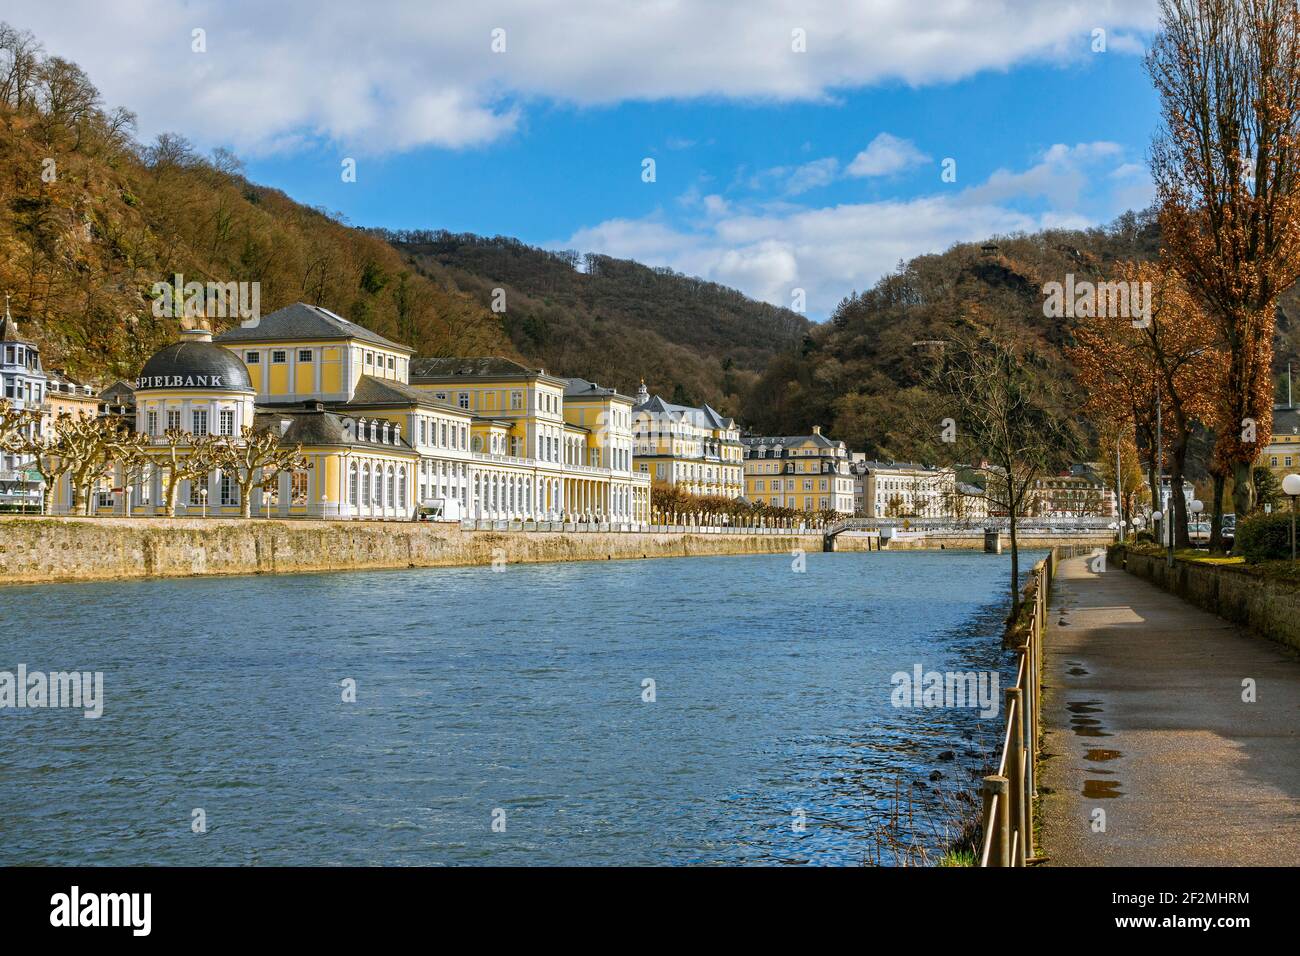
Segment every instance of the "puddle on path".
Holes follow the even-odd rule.
[[[1070,713],[1071,728],[1075,735],[1082,737],[1108,737],[1112,735],[1104,729],[1101,718],[1089,715],[1101,714],[1103,710],[1102,700],[1082,700],[1067,703],[1067,709]],[[1082,788],[1083,797],[1090,799],[1108,799],[1117,798],[1124,795],[1119,780],[1085,779]],[[1101,763],[1117,759],[1123,755],[1121,751],[1103,748],[1089,748],[1084,751],[1084,759],[1092,763]],[[1094,776],[1114,776],[1115,770],[1091,767],[1083,772]]]
[[[1120,781],[1085,780],[1082,792],[1085,797],[1092,799],[1107,799],[1120,797],[1124,794],[1120,789]]]

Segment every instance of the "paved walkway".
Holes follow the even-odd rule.
[[[1044,741],[1039,783],[1044,826],[1039,852],[1053,865],[1294,865],[1300,850],[1300,664],[1291,653],[1116,568],[1095,574],[1087,557],[1062,561],[1054,590],[1045,657]],[[1242,702],[1244,678],[1255,680],[1257,703]],[[1105,832],[1093,832],[1093,813],[1105,810]]]

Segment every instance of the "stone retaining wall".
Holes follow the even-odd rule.
[[[52,518],[0,517],[0,583],[15,583],[253,573],[272,573],[491,564],[495,560],[514,563],[791,552],[794,548],[821,552],[821,535],[511,532],[462,531],[459,527],[429,523],[337,522],[299,520]]]
[[[0,515],[0,584],[224,574],[274,573],[491,564],[495,560],[515,563],[774,553],[822,551],[822,534],[741,534],[464,531],[457,525],[426,523],[252,519],[20,517]],[[874,537],[841,534],[835,548],[841,551],[875,550]],[[946,548],[982,550],[982,538],[944,539]],[[1026,539],[1022,546],[1029,549],[1073,542],[1057,536],[1049,540]],[[938,542],[895,542],[891,549],[938,548]]]
[[[1127,548],[1115,547],[1110,550],[1109,561],[1112,567],[1117,566],[1231,622],[1241,624],[1272,640],[1300,650],[1300,587],[1290,583],[1260,576],[1239,565],[1214,565],[1176,559],[1173,568],[1168,568],[1166,557],[1131,552]]]

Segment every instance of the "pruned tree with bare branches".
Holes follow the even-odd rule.
[[[252,490],[258,486],[268,490],[279,481],[280,474],[308,469],[312,465],[302,454],[302,445],[282,446],[280,436],[267,429],[258,429],[246,426],[238,440],[224,439],[215,448],[215,467],[230,475],[240,490],[241,513],[244,518],[251,517]]]
[[[178,428],[168,428],[161,437],[161,442],[153,444],[155,465],[163,470],[164,476],[162,488],[165,513],[169,517],[176,517],[177,493],[182,482],[205,479],[216,467],[219,456],[218,439],[210,435],[196,435]]]

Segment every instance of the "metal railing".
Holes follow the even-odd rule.
[[[1024,866],[1035,859],[1033,828],[1033,801],[1037,796],[1035,772],[1039,738],[1043,641],[1048,618],[1050,591],[1058,555],[1055,548],[1033,568],[1023,593],[1024,602],[1019,617],[1009,625],[1008,637],[1022,641],[1009,647],[1019,655],[1015,685],[1005,690],[1006,727],[997,772],[983,779],[983,832],[977,864],[981,867]]]

